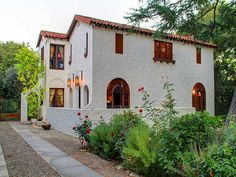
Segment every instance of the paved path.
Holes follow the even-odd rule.
[[[6,164],[3,154],[2,149],[0,144],[0,177],[9,177],[8,172],[6,165]]]
[[[56,172],[60,175],[64,177],[102,177],[102,176],[98,174],[98,173],[84,165],[78,161],[69,156],[59,149],[35,134],[25,127],[15,123],[10,123],[11,127],[32,147]]]

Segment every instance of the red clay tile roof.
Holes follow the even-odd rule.
[[[37,46],[38,47],[40,43],[42,37],[46,37],[56,39],[62,40],[66,40],[68,39],[67,34],[54,32],[41,30],[40,34],[38,39]]]
[[[67,34],[58,33],[43,31],[41,31],[40,36],[49,37],[59,39],[69,39],[77,22],[82,22],[90,25],[94,25],[99,27],[108,28],[135,33],[137,33],[151,36],[155,33],[154,32],[153,30],[143,28],[135,27],[129,25],[117,23],[99,19],[94,18],[80,15],[75,15],[73,20],[67,33]],[[168,34],[165,38],[171,40],[189,43],[192,44],[200,45],[208,47],[214,48],[217,46],[216,45],[206,42],[195,39],[190,36],[184,36],[172,34]],[[41,38],[40,39],[38,42],[37,47],[39,45]]]
[[[192,44],[203,45],[203,46],[216,48],[217,46],[217,45],[206,42],[192,38],[194,37],[190,35],[186,36],[183,36],[175,34],[169,34],[165,36],[167,37],[165,38],[172,40],[183,42],[189,43]]]

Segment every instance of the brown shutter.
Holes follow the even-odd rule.
[[[123,34],[120,34],[116,33],[116,44],[115,42],[116,48],[116,53],[121,54],[123,54]]]
[[[156,41],[155,39],[154,44],[154,61],[157,61],[158,59],[158,55],[159,51],[158,53],[159,47],[159,41]]]
[[[201,64],[201,48],[196,48],[196,60],[197,64]]]
[[[172,44],[170,43],[166,43],[166,59],[171,60],[172,60]]]

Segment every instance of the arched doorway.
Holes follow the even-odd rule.
[[[206,110],[206,94],[204,86],[200,83],[198,83],[193,87],[192,92],[192,106],[196,108],[196,111],[202,111]]]
[[[84,106],[87,106],[89,103],[89,90],[87,85],[84,86],[84,92],[83,90],[84,94],[84,100],[83,103],[84,101]]]
[[[120,78],[115,78],[117,79],[113,79],[109,84],[107,88],[107,108],[129,108],[130,106],[130,90],[128,85],[126,81]]]

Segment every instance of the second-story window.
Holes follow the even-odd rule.
[[[118,54],[123,54],[123,34],[120,34],[116,33],[115,40],[115,52]]]
[[[50,69],[59,69],[63,70],[64,68],[64,46],[60,45],[56,45],[52,44],[50,46]]]
[[[201,64],[201,48],[196,48],[196,62],[197,64]]]
[[[161,61],[168,62],[173,61],[172,54],[172,43],[171,43],[160,41],[155,40],[154,43],[154,61],[157,62],[155,61],[159,61],[163,62]]]

